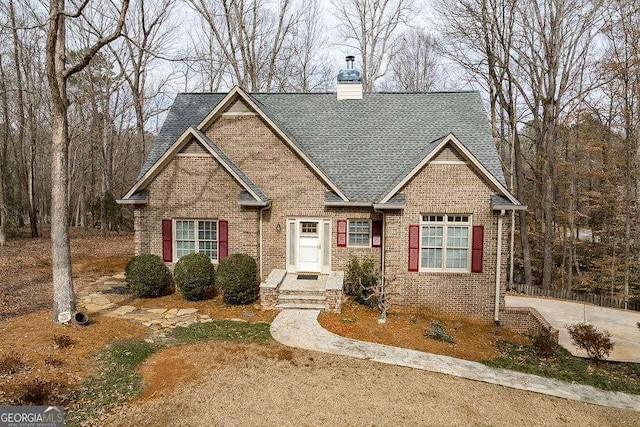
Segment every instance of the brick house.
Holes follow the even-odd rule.
[[[349,77],[353,70],[340,71],[337,93],[248,93],[236,86],[229,93],[179,93],[134,185],[119,202],[134,206],[136,253],[154,253],[171,265],[183,255],[195,251],[207,253],[215,264],[230,253],[246,253],[257,259],[264,306],[278,304],[278,287],[287,276],[303,272],[328,276],[334,293],[331,299],[327,288],[327,309],[340,310],[340,275],[351,255],[374,257],[380,269],[384,285],[394,309],[411,310],[432,307],[452,315],[469,315],[496,322],[504,305],[506,228],[509,210],[525,208],[506,188],[501,164],[478,92],[425,93],[363,93],[359,79]]]

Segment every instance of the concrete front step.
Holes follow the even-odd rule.
[[[326,301],[326,296],[295,295],[280,295],[278,299],[278,303],[301,304],[314,304],[325,305]]]
[[[279,294],[279,301],[292,300],[299,300],[314,301],[323,302],[326,300],[326,296],[323,294],[319,295],[303,293],[299,293],[295,294]]]
[[[325,304],[323,303],[320,304],[316,303],[278,303],[275,308],[282,309],[308,309],[325,310]]]
[[[308,290],[288,290],[278,289],[278,292],[280,296],[291,295],[301,295],[317,297],[324,297],[326,292],[323,288],[323,290],[312,291]]]
[[[318,304],[323,306],[327,303],[325,298],[320,299],[310,298],[284,298],[280,297],[278,300],[278,304]]]

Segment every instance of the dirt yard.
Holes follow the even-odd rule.
[[[529,341],[527,337],[505,328],[497,328],[488,322],[482,322],[472,319],[461,318],[454,320],[447,319],[436,312],[425,312],[413,314],[393,313],[388,314],[386,322],[382,324],[378,323],[380,312],[374,308],[368,308],[348,300],[343,306],[342,313],[322,313],[319,318],[319,323],[325,328],[339,335],[366,341],[413,349],[426,352],[441,354],[463,359],[479,361],[499,356],[499,352],[494,344],[496,341],[505,340],[523,343]],[[446,330],[454,339],[454,344],[424,337],[424,332],[433,328],[431,322],[433,318],[442,323]]]
[[[413,369],[391,366],[373,362],[288,348],[275,343],[266,345],[214,342],[210,341],[166,350],[151,357],[140,369],[146,384],[150,386],[141,399],[121,409],[105,420],[104,425],[127,426],[229,426],[250,425],[273,426],[347,425],[351,426],[392,425],[440,426],[445,425],[548,426],[567,425],[599,425],[636,426],[640,421],[640,413],[600,407]]]
[[[4,247],[0,247],[0,315],[0,320],[19,315],[51,307],[52,301],[51,244],[49,237],[49,228],[41,227],[42,237],[34,239],[29,237],[10,238]],[[101,237],[99,231],[70,228],[74,278],[79,286],[100,276],[122,272],[128,260],[133,256],[134,246],[132,234],[120,234],[110,233],[105,237]]]
[[[599,407],[411,369],[287,348],[276,343],[264,344],[233,343],[214,340],[195,344],[170,347],[153,355],[139,368],[146,386],[141,396],[110,414],[110,418],[92,421],[90,425],[319,425],[640,425],[640,413]],[[95,355],[114,339],[145,337],[150,331],[139,324],[104,316],[92,316],[91,326],[83,327],[54,325],[50,320],[51,289],[50,240],[46,237],[38,239],[21,238],[10,240],[0,251],[0,357],[13,356],[16,370],[0,374],[0,404],[11,401],[25,384],[46,384],[61,393],[78,386],[97,367]],[[495,351],[489,342],[502,336],[490,327],[469,322],[443,322],[458,343],[454,345],[427,340],[422,336],[431,316],[390,316],[386,325],[377,325],[375,312],[347,304],[342,315],[322,315],[321,323],[336,332],[362,339],[474,359],[490,357]],[[75,284],[86,285],[99,277],[122,272],[133,251],[132,235],[112,235],[102,238],[96,231],[72,230],[72,246]],[[276,312],[263,312],[255,305],[228,308],[220,299],[186,304],[177,294],[162,298],[143,300],[132,298],[130,303],[140,307],[195,307],[217,318],[271,321]],[[69,346],[60,346],[57,342],[59,336],[68,336]]]

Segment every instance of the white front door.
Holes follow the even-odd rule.
[[[298,271],[309,272],[321,272],[321,245],[320,226],[321,222],[316,220],[303,220],[298,222]]]

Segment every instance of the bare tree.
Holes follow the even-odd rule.
[[[375,88],[375,82],[386,74],[389,62],[399,47],[402,40],[398,33],[402,25],[406,24],[414,12],[412,0],[332,0],[335,8],[335,16],[339,22],[338,29],[347,46],[358,49],[362,59],[363,91],[372,92]]]
[[[13,0],[9,0],[9,16],[12,29],[13,45],[13,55],[15,67],[17,88],[16,89],[17,95],[16,99],[17,103],[18,130],[16,143],[20,146],[20,153],[24,153],[26,145],[26,130],[27,126],[26,121],[28,108],[25,104],[24,95],[26,91],[23,76],[23,58],[20,53],[21,49],[21,44],[18,34],[18,25],[16,21],[16,14]],[[31,229],[31,237],[38,237],[37,219],[36,212],[34,188],[35,178],[35,137],[31,134],[31,140],[29,154],[21,159],[22,168],[25,176],[24,182],[28,188],[25,194],[28,198],[26,203]]]
[[[390,69],[388,81],[384,89],[411,92],[420,92],[431,91],[436,87],[441,76],[441,71],[439,67],[437,44],[435,38],[424,30],[413,29],[404,34],[397,51],[391,59],[389,67]]]
[[[531,2],[519,2],[515,0],[467,0],[463,2],[444,2],[443,17],[451,24],[449,34],[457,37],[471,54],[461,62],[471,71],[488,76],[492,106],[500,98],[500,105],[510,117],[518,109],[524,110],[515,121],[512,116],[510,128],[515,139],[517,132],[517,122],[528,118],[536,150],[540,205],[538,220],[542,228],[541,250],[542,254],[542,287],[547,290],[551,285],[553,272],[553,248],[555,237],[555,164],[557,129],[563,118],[574,108],[582,102],[589,87],[587,83],[591,44],[597,27],[602,0],[538,0]],[[517,100],[511,95],[504,98],[505,84],[518,95],[518,105],[509,106]],[[492,123],[497,130],[496,115],[492,112]],[[515,149],[520,148],[520,143],[514,139]],[[460,61],[462,55],[451,54]],[[515,154],[515,162],[520,158]]]
[[[514,81],[520,77],[518,66],[512,58],[518,30],[516,0],[471,0],[466,2],[450,1],[443,1],[440,6],[439,14],[447,19],[442,29],[447,40],[441,46],[446,55],[462,66],[473,78],[484,84],[489,95],[491,123],[498,148],[502,145],[507,145],[510,159],[506,168],[509,172],[511,189],[520,200],[526,200],[525,191],[525,178],[522,149],[523,144],[518,127],[522,118],[518,103],[518,87]],[[533,281],[527,217],[525,211],[519,211],[519,229],[525,284],[531,285]]]
[[[67,19],[80,17],[90,0],[86,0],[72,13],[65,11],[65,0],[51,0],[49,7],[49,23],[47,35],[46,50],[47,57],[46,66],[51,99],[52,135],[52,154],[51,177],[52,186],[51,215],[52,262],[53,280],[53,322],[68,322],[75,311],[75,297],[73,288],[69,234],[68,165],[69,134],[67,113],[68,107],[67,81],[73,75],[84,69],[100,49],[120,36],[129,4],[129,0],[123,0],[116,26],[113,32],[106,36],[100,38],[83,52],[78,62],[72,65],[66,64],[66,31],[65,24]]]
[[[608,49],[602,65],[604,75],[610,79],[612,90],[608,94],[613,104],[618,106],[616,110],[617,122],[622,130],[622,139],[625,151],[624,162],[624,201],[623,205],[624,225],[623,245],[624,261],[624,280],[623,286],[625,309],[629,299],[629,287],[632,258],[631,250],[633,217],[638,195],[638,164],[640,152],[640,47],[640,6],[639,2],[615,0],[612,4],[606,19],[605,35],[608,39]]]
[[[163,0],[159,2],[150,2],[146,0],[136,0],[133,4],[134,13],[130,13],[124,28],[124,45],[125,55],[120,54],[110,47],[113,55],[123,71],[125,79],[133,96],[137,130],[141,141],[140,150],[140,163],[145,161],[147,144],[145,126],[149,114],[146,110],[147,88],[147,71],[156,57],[165,55],[169,47],[172,34],[176,29],[170,20],[171,15],[174,11],[175,0]]]
[[[277,3],[277,10],[274,14],[269,6],[274,6],[263,0],[187,0],[190,5],[200,14],[212,35],[216,45],[216,50],[222,54],[223,63],[229,67],[233,83],[241,85],[251,91],[269,91],[273,89],[281,62],[289,60],[284,55],[285,45],[293,29],[297,26],[300,19],[300,10],[295,8],[292,0],[283,0]]]
[[[335,72],[329,61],[326,48],[328,41],[326,34],[326,29],[322,23],[322,10],[318,0],[311,0],[306,2],[298,23],[292,30],[288,40],[284,47],[284,51],[289,60],[281,62],[276,78],[276,89],[280,91],[287,91],[310,92],[318,90],[327,90],[334,86]]]
[[[2,111],[3,126],[2,129],[2,138],[0,141],[0,223],[0,247],[5,245],[6,241],[6,213],[5,190],[6,156],[9,143],[10,122],[9,115],[9,106],[5,72],[4,69],[2,56],[0,54],[0,92]]]

